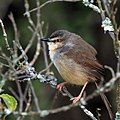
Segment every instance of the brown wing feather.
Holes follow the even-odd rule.
[[[103,70],[104,70],[102,65],[100,64],[95,60],[96,61],[90,60],[85,60],[84,64],[82,65],[85,67],[87,67],[85,68],[89,70],[86,71],[88,75],[93,76],[97,79],[100,79],[103,74]]]
[[[68,46],[64,46],[62,50],[60,51],[69,58],[73,59],[77,64],[79,64],[84,67],[86,71],[85,71],[87,75],[91,77],[89,78],[93,78],[100,79],[101,77],[101,75],[103,71],[103,66],[100,64],[98,62],[96,58],[96,54],[97,54],[96,50],[90,45],[84,41],[81,42],[82,46],[80,46],[80,44],[77,45],[72,47]]]

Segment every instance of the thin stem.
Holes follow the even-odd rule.
[[[39,106],[38,99],[35,92],[34,88],[31,81],[29,81],[30,86],[32,93],[32,94],[34,98],[35,105],[37,109],[37,112],[40,112],[41,110]]]
[[[0,18],[0,23],[2,28],[4,40],[5,40],[6,47],[8,51],[9,51],[11,56],[13,55],[13,52],[9,45],[7,37],[7,34],[3,23],[1,19]]]

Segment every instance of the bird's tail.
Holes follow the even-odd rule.
[[[114,120],[113,113],[112,112],[110,103],[104,93],[100,93],[100,95],[108,111],[110,118],[110,120]],[[96,87],[99,88],[98,84],[99,83],[95,82]]]

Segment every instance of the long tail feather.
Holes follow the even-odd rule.
[[[111,108],[111,106],[107,98],[104,93],[100,93],[100,95],[108,111],[110,118],[110,120],[114,120],[113,114]],[[95,82],[96,87],[98,88],[98,84]]]

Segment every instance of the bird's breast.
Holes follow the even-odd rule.
[[[80,85],[84,85],[87,80],[88,80],[88,76],[86,75],[84,71],[85,71],[83,67],[82,69],[82,66],[77,64],[73,59],[69,59],[67,56],[62,53],[51,51],[49,51],[50,57],[54,64],[57,69],[62,77],[63,77],[64,80],[72,84]]]

